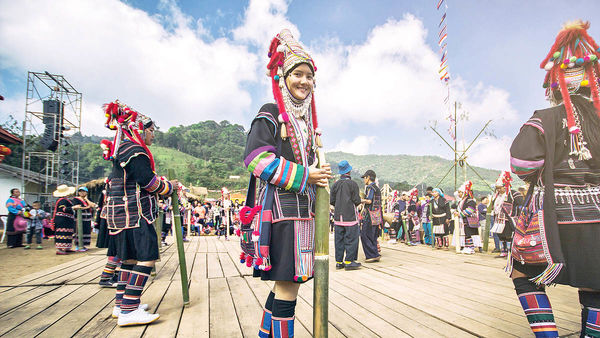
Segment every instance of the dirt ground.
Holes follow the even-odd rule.
[[[101,249],[95,248],[96,235],[92,233],[92,245],[87,252],[80,252],[67,255],[55,255],[56,251],[54,245],[54,239],[42,239],[43,250],[36,250],[37,244],[35,244],[35,238],[31,249],[25,251],[23,247],[8,249],[6,246],[6,239],[0,246],[0,286],[10,286],[11,282],[23,276],[61,264],[105,249]]]

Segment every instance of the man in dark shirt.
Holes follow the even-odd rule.
[[[358,243],[359,233],[357,207],[361,202],[358,184],[351,179],[350,175],[352,168],[345,159],[338,164],[340,179],[335,182],[331,190],[330,199],[330,204],[335,207],[334,216],[335,234],[334,232],[335,245],[336,269],[354,270],[360,268],[361,263],[356,262],[358,251]]]

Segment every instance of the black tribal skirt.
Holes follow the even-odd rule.
[[[559,229],[562,249],[566,262],[561,271],[554,282],[558,284],[569,285],[573,287],[594,289],[600,291],[600,223],[592,224],[580,224],[558,225]],[[523,273],[530,277],[538,276],[546,267],[546,265],[524,265],[517,261],[513,261],[513,268],[518,271]]]
[[[100,218],[100,220],[98,226],[98,233],[96,246],[99,248],[108,248],[109,246],[109,236],[106,219]]]
[[[116,234],[110,234],[107,256],[115,256],[123,260],[151,261],[159,259],[159,253],[157,235],[153,224],[147,223],[145,219],[140,218],[140,226],[136,228],[125,229]]]
[[[263,280],[280,281],[292,281],[301,283],[306,281],[293,279],[297,272],[296,265],[295,241],[296,239],[294,221],[288,220],[272,224],[270,247],[270,257],[272,268],[268,271],[253,269],[253,277],[259,277]],[[309,269],[307,281],[313,278],[312,270],[314,266],[314,237],[313,237],[312,260],[304,262],[310,265]]]

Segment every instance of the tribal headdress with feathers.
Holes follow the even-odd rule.
[[[600,50],[593,38],[588,35],[587,30],[590,26],[589,22],[578,20],[565,24],[557,36],[555,42],[546,57],[539,66],[547,71],[543,86],[546,90],[546,96],[551,102],[558,103],[562,97],[567,114],[567,124],[570,134],[581,134],[581,129],[576,120],[572,102],[569,95],[576,92],[582,87],[589,87],[594,105],[600,116],[600,99],[598,79],[600,72],[598,61]]]
[[[285,98],[288,94],[285,82],[285,77],[297,66],[303,63],[307,64],[314,73],[317,69],[312,58],[299,42],[296,40],[288,29],[283,29],[279,34],[275,36],[271,42],[268,53],[269,61],[267,68],[268,70],[267,74],[271,79],[273,95],[279,110],[279,121],[282,125],[281,133],[282,138],[286,138],[288,126],[290,122]],[[321,148],[320,133],[318,126],[314,94],[314,89],[304,101],[303,105],[310,106],[312,125],[316,133],[315,144]]]
[[[106,120],[105,127],[111,130],[117,130],[112,142],[106,139],[101,141],[101,146],[103,150],[103,156],[105,160],[112,161],[118,153],[119,147],[122,141],[127,139],[143,147],[150,159],[152,170],[155,171],[155,163],[152,154],[146,145],[143,138],[139,132],[149,128],[153,125],[153,121],[149,118],[125,105],[117,100],[103,105],[103,109],[105,113]]]

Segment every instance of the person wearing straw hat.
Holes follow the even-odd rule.
[[[122,260],[118,278],[113,318],[118,318],[118,326],[144,325],[156,321],[161,315],[148,313],[146,304],[140,304],[141,293],[149,277],[155,262],[159,258],[158,239],[153,223],[158,215],[157,195],[170,195],[178,183],[157,175],[153,155],[147,147],[153,143],[155,127],[153,121],[116,100],[103,106],[107,120],[106,124],[109,129],[117,131],[113,141],[103,140],[104,158],[111,161],[113,166],[107,187],[106,216],[110,236],[107,256],[117,257]]]
[[[361,263],[356,262],[358,255],[358,246],[360,230],[358,223],[358,216],[357,207],[361,202],[358,184],[352,180],[350,175],[352,168],[346,159],[339,162],[338,166],[340,179],[333,184],[330,194],[330,204],[334,206],[334,223],[335,229],[334,235],[335,247],[336,269],[355,270],[361,268]]]
[[[77,195],[72,199],[73,205],[73,210],[81,209],[83,230],[83,246],[80,248],[78,247],[77,251],[84,252],[88,250],[87,248],[91,243],[91,225],[93,210],[97,205],[88,199],[88,191],[89,193],[88,187],[82,186],[77,189]]]
[[[73,204],[69,196],[75,192],[75,187],[70,187],[62,183],[53,193],[53,196],[58,198],[55,204],[52,220],[54,225],[56,254],[59,255],[65,255],[71,252],[75,252],[72,249],[72,241],[75,230],[75,214],[73,208]]]
[[[259,331],[259,337],[293,337],[296,300],[300,285],[313,277],[315,220],[312,208],[316,197],[316,185],[327,187],[331,172],[328,164],[322,164],[320,169],[316,167],[316,148],[320,141],[314,97],[314,78],[316,70],[312,57],[287,29],[283,29],[271,42],[268,55],[269,61],[267,67],[276,104],[264,104],[252,122],[245,149],[244,163],[247,168],[260,182],[260,225],[252,235],[256,256],[246,255],[246,264],[255,267],[254,276],[266,280],[275,281],[275,288],[267,298]]]

